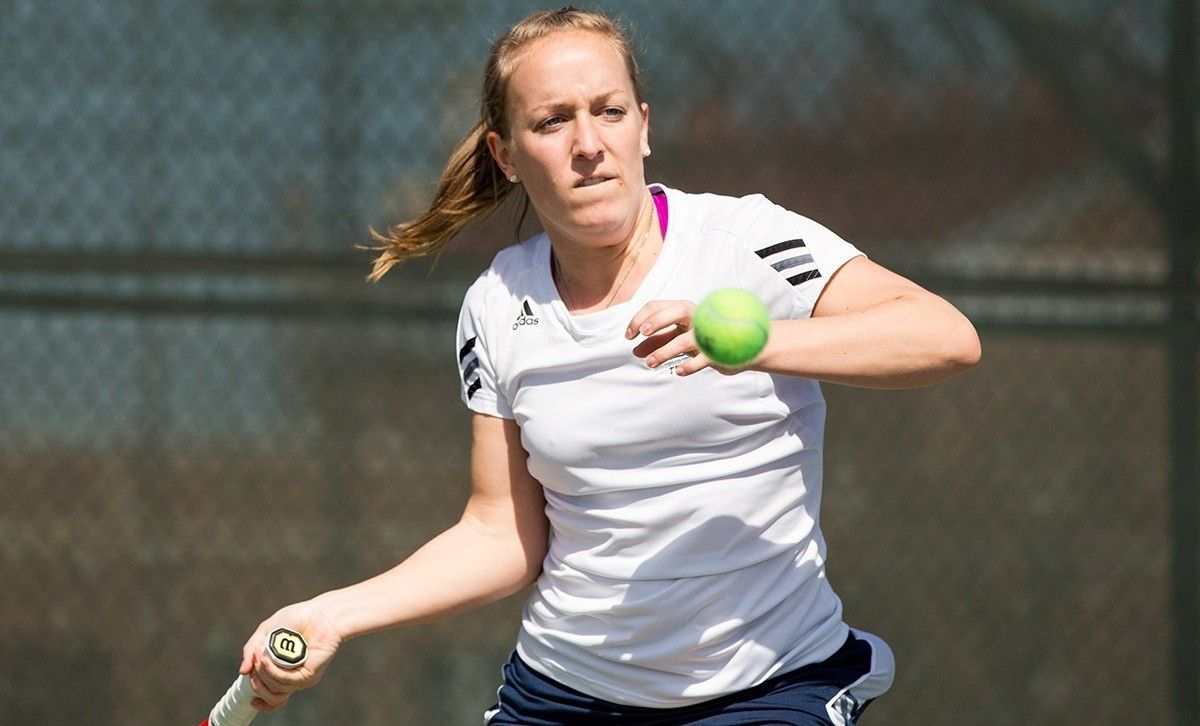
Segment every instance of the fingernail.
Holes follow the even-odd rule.
[[[643,335],[647,335],[651,332],[651,327],[648,323],[641,327],[640,331]]]
[[[654,368],[656,365],[656,359],[652,357],[647,357],[646,363],[649,368]]]

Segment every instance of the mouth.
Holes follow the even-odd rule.
[[[595,175],[584,178],[575,184],[575,188],[583,188],[597,185],[612,179],[612,177],[601,175]]]

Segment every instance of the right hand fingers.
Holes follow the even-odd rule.
[[[626,339],[633,339],[639,335],[651,336],[673,325],[680,332],[690,329],[692,316],[695,306],[690,300],[655,300],[647,303],[634,315],[626,329]]]
[[[285,697],[309,684],[296,677],[301,675],[288,671],[282,671],[264,655],[256,656],[255,666],[250,674],[252,686],[257,684],[256,692],[269,702],[273,701],[269,696],[280,696]]]
[[[280,691],[264,682],[257,672],[251,672],[250,677],[252,689],[256,696],[251,703],[252,707],[262,712],[270,712],[282,707],[290,697],[291,692]]]
[[[261,652],[266,638],[266,626],[268,621],[263,621],[242,648],[242,658],[239,666],[238,673],[242,675],[250,674],[254,666],[256,655]]]
[[[285,697],[283,702],[272,706],[261,698],[256,698],[252,700],[251,707],[260,712],[265,713],[269,713],[279,709],[286,705],[287,698]]]

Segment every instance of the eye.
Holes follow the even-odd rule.
[[[549,131],[560,125],[565,121],[564,117],[555,115],[557,116],[552,116],[540,122],[535,126],[535,130],[540,132],[545,131]]]
[[[626,112],[622,107],[606,107],[602,110],[602,114],[606,119],[613,120],[618,120],[624,117]]]

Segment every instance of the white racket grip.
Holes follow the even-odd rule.
[[[251,723],[258,713],[250,704],[254,697],[249,675],[239,675],[224,695],[213,708],[210,714],[208,722],[209,726],[246,726]]]
[[[249,675],[239,675],[210,713],[207,726],[247,726],[259,714],[251,705],[254,695]],[[292,669],[297,668],[304,663],[307,657],[307,645],[302,635],[296,631],[285,628],[277,628],[269,634],[264,650],[274,663],[283,668]]]

